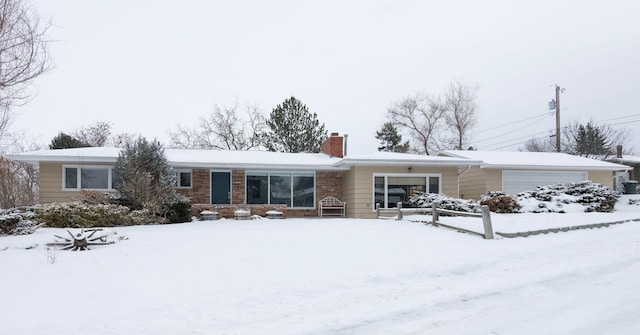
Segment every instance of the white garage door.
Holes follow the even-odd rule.
[[[563,171],[503,171],[502,178],[503,192],[507,194],[515,194],[519,192],[534,190],[537,186],[571,182],[577,182],[587,180],[587,172]]]

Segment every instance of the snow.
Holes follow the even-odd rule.
[[[107,228],[116,243],[79,252],[59,251],[52,265],[45,244],[66,233],[63,229],[41,228],[33,235],[0,237],[0,285],[2,289],[0,334],[382,334],[640,334],[640,222],[630,222],[603,228],[507,239],[484,240],[480,237],[410,221],[419,217],[406,216],[404,221],[335,218],[331,219],[237,220],[199,221],[182,224]],[[628,199],[640,196],[622,196],[615,213],[491,214],[496,231],[515,227],[529,230],[547,225],[581,224],[640,218],[640,205],[628,205]],[[474,218],[465,218],[466,222],[480,222]]]
[[[589,158],[554,152],[531,152],[509,151],[475,151],[453,150],[445,150],[439,154],[462,158],[466,158],[474,160],[480,160],[484,162],[483,166],[495,168],[524,167],[551,168],[570,169],[575,168],[579,168],[595,170],[628,170],[628,166],[613,163]]]

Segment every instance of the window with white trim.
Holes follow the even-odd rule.
[[[269,204],[273,205],[280,204],[295,208],[315,208],[315,173],[311,172],[248,172],[246,174],[246,204]]]
[[[441,193],[441,181],[442,179],[440,174],[374,174],[373,179],[373,188],[374,204],[380,204],[380,208],[396,208],[398,202],[406,202],[414,195],[422,193]]]
[[[109,190],[113,188],[112,179],[112,167],[106,166],[63,166],[63,190],[78,190],[82,189],[95,190]]]
[[[175,187],[180,188],[191,188],[192,186],[192,170],[188,169],[176,169]]]

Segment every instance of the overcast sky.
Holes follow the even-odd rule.
[[[60,131],[69,132],[102,120],[113,123],[113,132],[137,133],[169,143],[168,132],[179,124],[190,127],[213,111],[213,105],[258,104],[267,116],[275,106],[292,95],[301,100],[331,131],[349,134],[349,154],[374,152],[379,144],[374,135],[386,119],[388,105],[416,92],[441,93],[454,78],[478,85],[478,121],[471,143],[480,150],[517,150],[527,138],[546,136],[546,131],[555,129],[555,117],[548,112],[548,102],[555,96],[555,83],[567,90],[561,95],[562,120],[601,121],[633,129],[637,153],[640,149],[640,25],[640,2],[634,1],[318,1],[139,1],[33,0],[41,15],[54,21],[49,36],[57,41],[50,47],[57,68],[36,80],[37,96],[14,116],[13,131],[23,129],[45,146]]]

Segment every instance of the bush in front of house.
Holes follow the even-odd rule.
[[[503,192],[490,191],[483,195],[480,202],[480,205],[487,205],[490,211],[497,213],[520,213],[521,206],[518,202],[515,197],[501,193]]]
[[[79,228],[102,227],[109,227],[127,224],[129,220],[127,218],[129,211],[128,207],[106,204],[85,204],[78,202],[68,202],[66,203],[52,203],[42,205],[36,209],[36,220],[44,224],[49,227],[64,228]]]
[[[474,213],[480,212],[480,205],[476,202],[472,200],[460,199],[450,197],[443,194],[429,193],[420,193],[413,196],[409,199],[409,203],[414,207],[431,208],[434,202],[439,202],[439,208],[444,209],[463,212]]]
[[[533,191],[517,193],[517,200],[523,207],[524,211],[537,213],[550,212],[556,212],[563,213],[576,208],[580,211],[589,212],[613,212],[615,204],[620,196],[617,193],[609,188],[600,184],[588,181],[539,186]]]
[[[159,141],[148,142],[145,138],[141,137],[134,141],[126,144],[122,150],[116,162],[114,170],[115,180],[115,188],[118,192],[118,197],[112,197],[111,201],[128,207],[133,211],[147,211],[158,217],[157,223],[176,223],[187,222],[191,220],[190,211],[191,203],[190,199],[176,193],[174,189],[175,181],[175,173],[164,154],[164,150]],[[142,218],[147,217],[143,212],[136,212],[141,214]]]
[[[191,221],[191,215],[190,211],[192,203],[190,198],[179,194],[175,194],[174,196],[167,200],[163,208],[163,214],[170,223],[180,223],[187,222]]]
[[[35,213],[29,208],[13,208],[11,209],[0,209],[0,236],[9,235],[23,235],[32,234],[39,227],[34,219]]]

